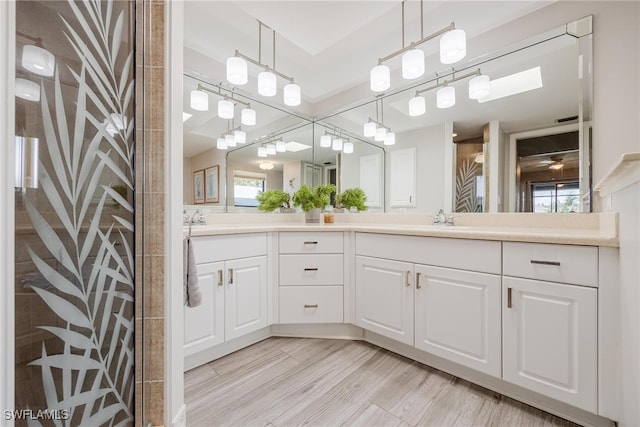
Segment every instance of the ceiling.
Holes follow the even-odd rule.
[[[225,60],[236,51],[258,60],[258,19],[276,31],[276,70],[293,77],[302,88],[303,104],[291,110],[305,117],[320,117],[340,106],[349,105],[362,100],[373,100],[373,94],[368,88],[369,72],[378,59],[401,48],[401,1],[354,0],[348,1],[185,1],[184,60],[186,73],[212,83],[225,82]],[[569,54],[574,47],[566,38],[545,47],[482,66],[482,71],[493,79],[524,69],[533,63],[543,67],[544,88],[525,104],[511,98],[480,104],[460,95],[466,88],[460,81],[457,105],[447,110],[435,110],[435,90],[426,93],[428,115],[415,118],[407,116],[407,102],[414,92],[393,96],[385,100],[385,122],[397,133],[452,120],[457,133],[475,134],[491,118],[499,117],[505,132],[535,127],[537,123],[572,115],[576,104],[548,101],[573,89],[574,56]],[[425,1],[424,6],[424,35],[431,34],[453,21],[467,32],[467,56],[457,68],[470,66],[483,60],[489,53],[473,42],[475,37],[551,3],[540,1]],[[216,138],[227,129],[227,122],[216,117],[214,108],[205,113],[197,113],[185,123],[185,156],[189,157],[211,148]],[[258,125],[253,129],[247,129],[248,139],[252,140],[301,121],[281,111],[260,107]],[[375,106],[370,104],[344,114],[335,122],[358,135],[367,117],[375,117]],[[420,2],[408,0],[405,5],[405,37],[407,43],[420,38]],[[285,108],[281,99],[281,80],[277,97],[267,99],[255,95],[259,68],[249,64],[249,84],[239,88],[235,92]],[[448,70],[437,59],[437,40],[421,45],[427,54],[427,74],[424,78],[425,88],[436,73]],[[392,71],[392,92],[415,83],[405,81],[399,76],[400,57],[387,61]],[[262,63],[272,64],[272,32],[268,29],[262,29]],[[185,111],[189,112],[188,93],[198,83],[185,78]],[[567,73],[555,71],[544,76],[546,66],[560,71],[565,64]]]

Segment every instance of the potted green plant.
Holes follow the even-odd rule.
[[[279,208],[281,212],[295,212],[295,209],[292,209],[290,204],[291,198],[290,194],[282,190],[277,189],[275,190],[270,190],[258,193],[255,199],[259,202],[258,209],[265,212],[272,212]]]
[[[330,194],[335,191],[335,186],[331,184],[327,185],[320,185],[313,188],[305,185],[302,185],[299,190],[295,192],[292,198],[293,204],[294,206],[299,207],[305,212],[305,221],[308,223],[320,223],[320,213],[322,208],[330,203]]]
[[[365,192],[360,188],[356,188],[345,189],[344,191],[336,196],[336,208],[344,208],[350,211],[353,206],[359,211],[363,211],[367,209],[365,203],[367,199]]]

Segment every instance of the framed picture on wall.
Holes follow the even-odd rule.
[[[193,193],[194,197],[193,198],[194,204],[201,204],[205,202],[205,170],[199,170],[194,172],[193,173]]]
[[[209,168],[205,169],[205,203],[219,203],[219,165],[216,165]]]

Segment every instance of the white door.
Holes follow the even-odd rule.
[[[196,307],[184,307],[184,335],[185,339],[184,352],[185,357],[224,342],[224,296],[225,292],[223,274],[224,262],[197,264],[198,278],[198,286],[202,296],[202,303]]]
[[[389,171],[390,180],[389,201],[390,207],[416,207],[416,201],[415,197],[416,189],[416,149],[415,147],[392,151],[389,153],[390,159],[390,173]]]
[[[505,277],[503,281],[503,379],[591,412],[597,411],[597,290],[593,288]]]
[[[225,263],[226,276],[225,309],[225,335],[227,341],[267,326],[267,263],[265,255],[258,257],[233,260]]]
[[[415,346],[420,349],[499,378],[501,374],[501,280],[500,276],[445,268],[416,265],[415,319]]]
[[[363,328],[394,339],[413,346],[414,301],[413,296],[413,263],[408,263],[360,256],[356,256],[356,324]]]

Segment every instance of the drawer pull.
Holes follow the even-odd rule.
[[[304,308],[318,308],[318,304],[306,304],[305,303]]]
[[[318,268],[304,268],[304,271],[318,271]]]
[[[304,245],[316,245],[319,243],[316,241],[304,241]]]
[[[512,289],[513,288],[509,287],[507,289],[507,308],[512,308]]]
[[[223,286],[223,270],[218,270],[218,286]]]
[[[418,272],[416,274],[416,289],[421,289],[420,280],[421,274],[422,273]]]
[[[560,262],[554,261],[550,261],[534,260],[530,260],[531,264],[547,265],[554,266],[560,266]]]
[[[229,268],[231,269],[228,269],[229,279],[229,284],[233,284],[233,269]]]

